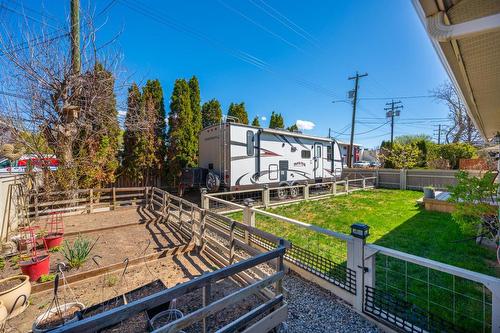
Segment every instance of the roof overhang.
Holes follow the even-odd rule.
[[[482,0],[413,0],[414,6],[423,24],[444,67],[466,106],[469,115],[484,138],[490,141],[500,130],[500,1]]]

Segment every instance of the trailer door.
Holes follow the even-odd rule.
[[[288,160],[280,160],[279,163],[279,172],[280,176],[278,181],[283,182],[287,181],[287,175],[289,167],[289,163]]]
[[[319,179],[323,178],[323,164],[322,153],[323,145],[320,143],[315,143],[314,146],[314,175],[315,179]]]

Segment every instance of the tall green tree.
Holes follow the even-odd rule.
[[[144,103],[140,89],[134,82],[128,90],[127,107],[127,112],[125,122],[123,164],[126,174],[133,178],[142,180],[149,177],[150,171],[154,165],[158,163],[155,153],[155,136],[154,132],[156,126],[154,114],[148,114],[144,107]]]
[[[184,167],[191,167],[196,165],[197,145],[195,144],[197,136],[194,126],[192,126],[193,118],[189,84],[183,79],[177,79],[175,83],[171,98],[169,117],[169,144],[167,153],[168,163],[169,180],[175,184],[180,173]]]
[[[148,80],[146,84],[143,88],[142,97],[142,101],[145,112],[148,116],[153,127],[154,138],[153,139],[155,148],[154,153],[155,157],[153,161],[152,170],[151,170],[154,175],[159,175],[164,167],[166,155],[166,120],[165,122],[166,115],[164,101],[163,91],[159,80],[155,79],[156,80]]]
[[[283,117],[282,117],[281,113],[276,113],[273,111],[271,115],[269,126],[269,128],[276,129],[281,129],[285,128],[284,121]]]
[[[100,63],[96,63],[93,69],[83,75],[83,84],[82,95],[80,99],[81,107],[87,111],[78,120],[89,125],[81,127],[78,136],[78,144],[73,147],[73,155],[79,163],[75,163],[78,186],[86,188],[93,187],[101,187],[115,180],[115,172],[119,165],[118,158],[118,145],[120,130],[117,116],[116,99],[114,91],[115,80],[113,74]],[[96,94],[99,98],[93,98]]]
[[[200,94],[199,82],[196,76],[194,76],[188,81],[190,92],[190,98],[191,106],[193,117],[193,125],[195,128],[196,135],[201,131],[202,127],[201,101]]]
[[[240,123],[248,125],[249,121],[248,119],[248,115],[245,108],[244,102],[240,103],[231,103],[228,110],[228,116],[237,118],[238,119]]]
[[[290,125],[288,128],[287,126],[287,130],[291,132],[295,132],[299,130],[297,125],[295,124]]]
[[[220,123],[222,119],[222,111],[220,103],[215,99],[213,99],[204,103],[201,109],[202,121],[202,127],[205,128],[210,126],[215,125]]]
[[[255,116],[251,124],[253,126],[260,127],[259,117],[257,116]]]

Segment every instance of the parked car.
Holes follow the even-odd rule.
[[[364,161],[356,161],[358,162],[354,162],[353,165],[354,168],[366,168],[370,167],[370,162]]]
[[[381,163],[378,161],[371,161],[369,165],[370,167],[374,167],[377,168],[381,167]]]

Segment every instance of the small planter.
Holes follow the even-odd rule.
[[[157,314],[151,319],[150,319],[149,323],[151,330],[155,330],[183,317],[183,313],[179,310],[175,309],[168,309]]]
[[[29,260],[19,262],[19,265],[23,274],[28,275],[31,282],[32,281],[37,281],[41,276],[49,273],[50,265],[49,255],[47,254],[45,255],[40,255],[33,258]]]
[[[424,198],[430,199],[434,199],[435,197],[435,189],[431,187],[424,187],[423,190],[424,194]]]
[[[80,318],[80,311],[86,307],[81,303],[77,302],[73,302],[60,305],[59,307],[55,307],[46,312],[38,317],[33,324],[32,329],[32,333],[38,333],[47,332],[54,329],[65,325],[72,322],[78,321]]]
[[[7,310],[3,303],[3,301],[0,301],[0,330],[3,331],[5,327],[6,319],[7,321],[8,314]]]
[[[50,233],[43,237],[43,240],[48,250],[53,248],[61,245],[63,240],[63,233]]]
[[[28,300],[30,296],[31,292],[31,285],[29,281],[29,276],[25,275],[17,275],[4,279],[0,280],[0,301],[6,309],[8,314],[8,318],[12,318],[23,312],[27,308],[28,304]]]

